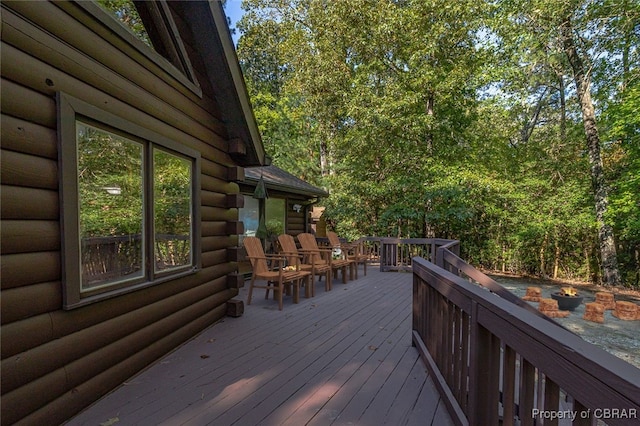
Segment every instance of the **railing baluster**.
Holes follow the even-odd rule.
[[[503,374],[502,400],[503,410],[502,422],[503,426],[510,426],[514,425],[515,411],[515,392],[516,370],[516,353],[510,346],[505,345],[504,351]]]
[[[522,426],[531,426],[534,424],[532,415],[535,401],[535,373],[536,375],[535,367],[525,359],[521,357],[521,371],[519,395],[519,409],[518,413]]]
[[[553,382],[550,378],[545,375],[544,378],[544,405],[543,405],[545,412],[558,412],[559,408],[560,390],[557,384]],[[545,420],[545,425],[556,426],[558,425],[558,418]]]

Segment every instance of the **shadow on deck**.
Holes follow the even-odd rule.
[[[366,275],[345,285],[335,280],[332,292],[324,292],[324,283],[316,282],[316,297],[308,299],[301,297],[300,304],[292,304],[291,297],[285,297],[284,311],[278,311],[277,301],[263,299],[263,291],[256,292],[252,305],[246,307],[241,318],[227,318],[211,327],[71,420],[68,425],[100,424],[243,425],[442,425],[451,424],[451,418],[417,351],[412,345],[412,273],[382,273],[372,266]],[[247,284],[238,297],[246,301]]]

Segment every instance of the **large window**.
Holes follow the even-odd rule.
[[[62,177],[65,307],[70,308],[153,284],[178,275],[192,272],[197,266],[198,240],[196,231],[199,157],[196,152],[143,128],[72,98],[61,95],[59,99],[60,111],[60,144]]]

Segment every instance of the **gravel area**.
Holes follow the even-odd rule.
[[[566,318],[557,318],[556,321],[577,334],[587,341],[600,347],[614,355],[639,368],[640,368],[640,321],[627,321],[621,320],[612,315],[611,311],[605,311],[605,320],[602,324],[584,320],[585,303],[595,302],[595,292],[578,286],[574,286],[584,298],[583,303]],[[550,298],[552,293],[567,285],[540,280],[525,279],[497,276],[491,277],[519,297],[525,296],[527,286],[541,287],[543,297]],[[628,297],[616,295],[616,300],[625,300],[638,301]],[[538,303],[530,303],[537,308]]]

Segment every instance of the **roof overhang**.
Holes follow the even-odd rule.
[[[209,82],[213,89],[215,97],[219,106],[222,118],[227,129],[230,145],[240,143],[242,149],[230,149],[230,154],[238,164],[245,166],[257,166],[267,164],[268,159],[264,149],[247,90],[228,26],[227,19],[220,1],[188,1],[179,3],[192,29],[195,48],[201,53]]]
[[[244,183],[251,186],[256,186],[261,176],[267,188],[270,189],[287,193],[301,195],[307,198],[325,198],[329,196],[328,192],[292,175],[276,166],[272,165],[268,166],[245,168]]]

